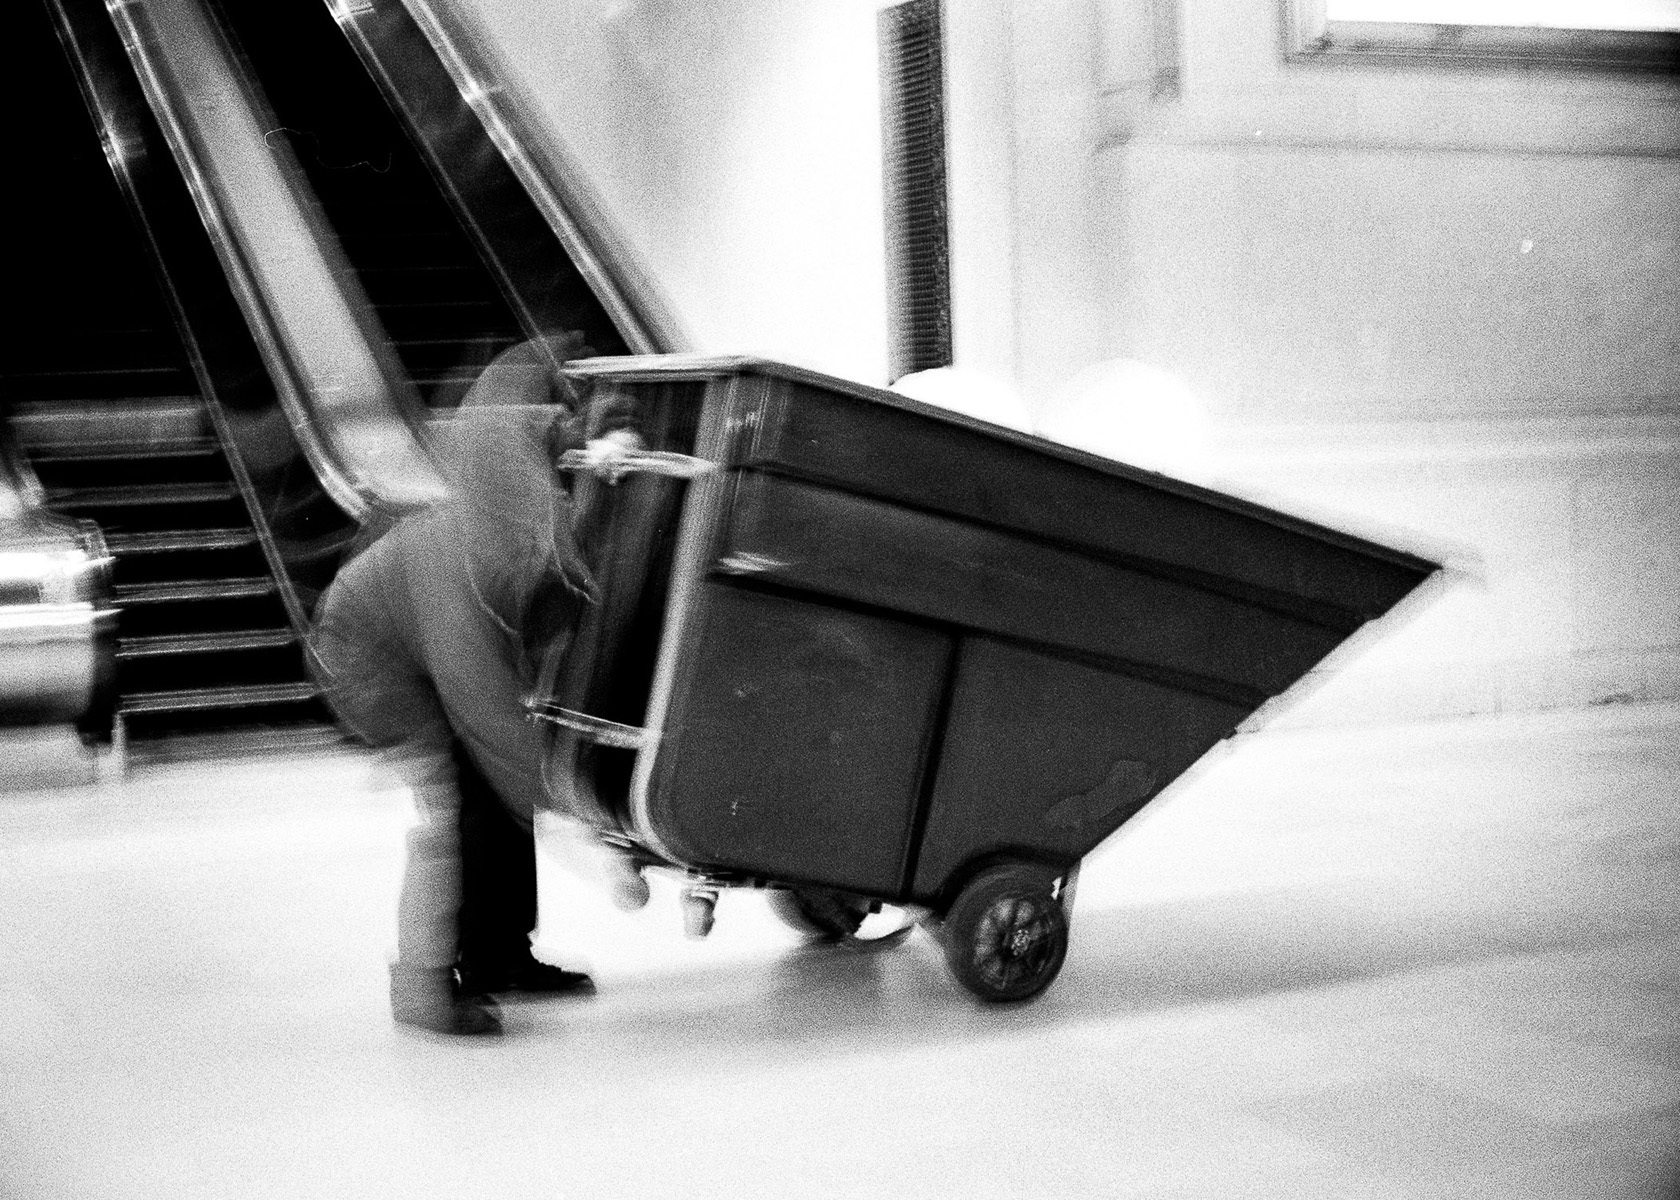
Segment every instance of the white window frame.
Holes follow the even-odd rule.
[[[1611,30],[1419,23],[1399,23],[1328,20],[1325,0],[1283,0],[1284,55],[1289,62],[1368,63],[1396,65],[1441,64],[1477,67],[1510,66],[1614,70],[1673,76],[1680,74],[1680,32]]]

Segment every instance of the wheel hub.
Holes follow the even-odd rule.
[[[1005,943],[1005,948],[1010,955],[1017,958],[1025,956],[1030,951],[1037,940],[1032,929],[1023,925],[1012,930]]]

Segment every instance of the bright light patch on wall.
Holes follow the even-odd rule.
[[[1680,31],[1680,0],[1597,0],[1591,3],[1580,0],[1325,0],[1325,16],[1329,21],[1388,23],[1503,26],[1511,27],[1635,31]]]
[[[1179,377],[1148,363],[1127,359],[1115,359],[1086,368],[1061,388],[1041,413],[1036,433],[1053,441],[1122,462],[1194,482],[1210,482],[1216,472],[1211,415],[1202,400]]]
[[[1031,417],[1024,403],[1009,385],[984,373],[964,368],[944,367],[915,372],[904,376],[894,383],[891,390],[930,404],[995,424],[1025,432],[1031,429]]]

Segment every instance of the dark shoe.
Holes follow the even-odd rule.
[[[445,1034],[468,1036],[499,1035],[503,1029],[494,1001],[484,997],[471,997],[459,986],[454,970],[447,968],[420,968],[394,964],[391,968],[391,1000],[393,1017],[397,1022]]]
[[[460,968],[462,992],[469,996],[488,996],[493,994],[514,992],[553,996],[580,996],[593,995],[596,989],[592,979],[586,974],[563,969],[528,957],[511,965],[485,966],[465,964]]]

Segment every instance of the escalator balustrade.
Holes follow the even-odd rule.
[[[422,402],[434,410],[453,407],[496,352],[524,338],[521,325],[469,235],[323,3],[275,5],[228,3],[216,8],[246,67],[248,80],[272,112],[276,131],[269,143],[284,141],[342,248],[407,379]]]

